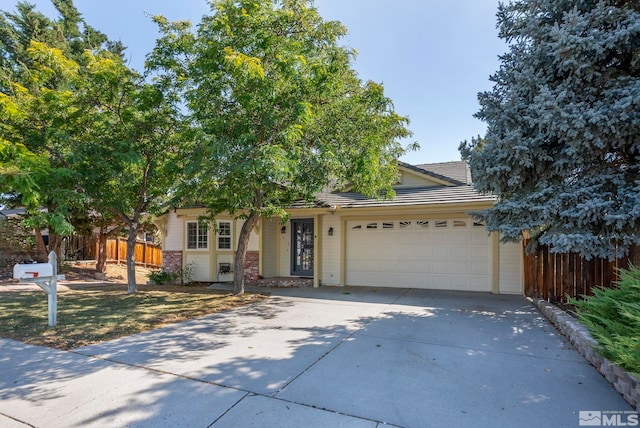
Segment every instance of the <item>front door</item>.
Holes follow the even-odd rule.
[[[292,220],[292,252],[291,275],[300,276],[313,276],[314,272],[314,223],[313,219],[302,219],[300,220]]]

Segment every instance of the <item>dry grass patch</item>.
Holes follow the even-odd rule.
[[[126,294],[126,287],[121,286],[95,287],[87,288],[75,288],[58,293],[58,325],[54,327],[47,327],[47,296],[43,291],[35,292],[3,293],[0,297],[0,337],[13,339],[26,343],[45,346],[63,350],[68,350],[133,334],[189,319],[238,307],[265,299],[266,295],[248,293],[242,296],[235,296],[228,292],[208,289],[204,287],[161,287],[139,286],[137,294]]]

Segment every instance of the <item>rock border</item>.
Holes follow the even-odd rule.
[[[636,411],[640,411],[640,378],[629,373],[600,355],[597,350],[598,344],[584,325],[561,309],[543,299],[529,299],[536,308],[548,319],[553,323],[557,330],[561,332],[587,361],[595,367],[605,378],[631,405]]]

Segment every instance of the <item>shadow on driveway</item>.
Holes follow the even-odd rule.
[[[36,426],[79,426],[86,424],[125,426],[209,426],[285,425],[301,420],[308,426],[373,426],[384,423],[400,426],[487,426],[529,427],[533,424],[548,427],[577,426],[579,410],[631,410],[628,404],[568,344],[525,298],[515,296],[394,289],[322,289],[274,290],[271,299],[223,313],[211,315],[67,353],[0,340],[0,377],[0,413]]]

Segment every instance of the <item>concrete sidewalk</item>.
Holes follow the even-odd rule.
[[[631,407],[613,390],[594,368],[588,365],[538,312],[522,297],[471,293],[389,289],[276,289],[270,300],[67,353],[0,339],[0,427],[76,427],[83,426],[134,427],[359,426],[455,427],[460,426],[489,427],[578,427],[579,411],[632,411]]]

